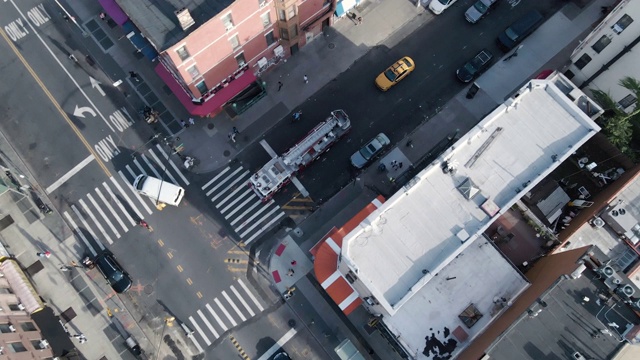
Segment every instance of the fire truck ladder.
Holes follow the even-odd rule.
[[[334,118],[331,118],[318,126],[306,137],[287,152],[283,156],[283,161],[288,165],[292,165],[299,157],[303,155],[315,144],[326,135],[331,132],[337,124],[338,120]]]

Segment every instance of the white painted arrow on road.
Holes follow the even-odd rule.
[[[96,116],[96,112],[90,107],[78,107],[76,104],[76,107],[74,111],[74,116],[78,117],[85,118],[84,112],[85,113],[89,113],[94,117]]]
[[[105,93],[100,86],[101,84],[100,82],[92,77],[90,77],[91,87],[97,89],[99,93],[103,96],[105,96]]]

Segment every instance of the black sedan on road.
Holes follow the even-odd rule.
[[[96,257],[95,264],[101,273],[116,293],[126,293],[132,285],[132,281],[128,274],[123,269],[112,254],[108,252],[103,252]]]
[[[459,80],[465,83],[469,83],[487,69],[491,65],[493,58],[493,54],[485,49],[474,56],[474,58],[464,64],[461,68],[457,69],[456,74]]]

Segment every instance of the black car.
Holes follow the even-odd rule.
[[[541,13],[535,10],[532,10],[521,17],[513,23],[498,36],[497,42],[499,47],[505,52],[506,52],[512,49],[521,42],[536,29],[541,25],[544,19]]]
[[[483,49],[472,59],[466,63],[460,68],[456,72],[458,79],[464,83],[470,82],[479,75],[485,70],[489,67],[493,59],[493,54],[487,50]]]
[[[112,254],[108,252],[103,252],[96,257],[95,262],[96,266],[116,293],[126,293],[132,285],[132,281],[128,274],[125,272]]]

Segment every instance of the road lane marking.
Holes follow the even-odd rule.
[[[166,159],[168,159],[169,163],[180,177],[182,178],[186,185],[190,185],[190,183],[188,180],[176,166],[173,161],[169,158],[169,156],[162,148],[159,144],[156,144],[156,146]]]
[[[238,186],[237,189],[230,193],[226,198],[219,202],[216,206],[216,208],[219,208],[225,203],[232,197],[242,190],[245,189],[251,190],[251,188],[247,187],[246,188],[244,187]],[[238,198],[234,201],[237,201],[241,198]]]
[[[87,165],[95,159],[94,155],[91,154],[75,166],[65,174],[48,187],[46,189],[46,194],[50,194],[58,188]]]
[[[138,217],[140,219],[144,219],[143,215],[138,209],[135,205],[134,203],[117,181],[116,178],[112,177],[110,179],[115,187],[117,188],[119,192],[125,199],[128,206],[131,207]]]
[[[183,272],[184,270],[182,266],[181,265],[177,265],[177,269],[179,272]]]
[[[95,224],[101,232],[109,244],[113,244],[113,241],[102,226],[93,213],[84,201],[83,199],[79,199],[79,202],[81,206],[82,206],[84,210],[94,222]]]
[[[116,204],[124,214],[125,218],[129,220],[131,226],[136,226],[137,222],[135,222],[133,218],[130,215],[127,210],[119,199],[112,191],[106,182],[101,183],[105,189],[116,203]]]
[[[269,349],[261,356],[256,360],[267,360],[273,355],[289,341],[297,332],[296,328],[292,328],[284,335]]]
[[[142,159],[151,170],[156,176],[157,177],[155,178],[162,179],[162,177],[155,167],[153,167],[153,166],[147,157],[143,154],[140,156]]]
[[[237,326],[237,322],[233,319],[229,313],[218,299],[219,298],[215,298],[214,301],[218,306],[231,323],[233,327],[234,326]]]
[[[214,182],[220,177],[230,170],[230,167],[227,167],[212,179],[203,186],[202,187],[201,189],[204,190],[210,185]],[[208,197],[208,194],[207,195]]]
[[[163,164],[153,151],[151,148],[149,151],[148,149],[149,154],[151,155],[153,159],[159,166],[164,167],[164,174],[165,174],[172,180],[173,184],[174,184],[178,185],[179,183],[167,169],[167,166]],[[171,159],[167,159],[168,162],[171,163]]]
[[[286,215],[283,211],[281,213],[266,224],[256,232],[252,237],[242,242],[246,245],[247,245],[252,242],[256,238],[261,235],[276,222]]]
[[[207,345],[208,346],[210,346],[212,343],[205,334],[200,327],[196,322],[193,317],[190,316],[189,319],[190,321],[194,327],[196,329]]]
[[[262,201],[261,201],[256,197],[251,199],[256,199],[256,201],[251,207],[246,210],[241,214],[233,221],[229,224],[233,226],[237,223],[237,222],[243,219],[245,215],[249,213],[258,206],[260,205],[264,205],[266,207],[271,204],[274,200],[270,200],[270,202],[266,204],[262,203]]]
[[[249,218],[239,225],[236,229],[236,231],[238,231],[242,229],[246,226],[252,223],[252,219],[253,220],[262,213],[270,207],[266,206],[265,206],[256,212]],[[255,227],[263,220],[272,214],[276,211],[281,210],[276,206],[270,210],[267,214],[260,218],[260,220],[253,222],[253,224],[244,234],[248,233],[251,229]],[[241,235],[241,237],[243,236],[245,235]]]
[[[63,214],[71,226],[82,240],[85,244],[87,248],[89,248],[91,252],[94,257],[98,254],[97,253],[93,247],[86,238],[82,232],[78,227],[69,214],[65,211]]]
[[[82,216],[78,210],[75,205],[71,205],[71,208],[81,222],[84,226],[85,228],[93,238],[102,250],[106,249],[105,248],[104,246],[95,234],[86,221]]]
[[[118,171],[118,173],[126,184],[127,184],[129,188],[145,209],[150,216],[152,214],[152,210],[148,207],[145,201],[143,200],[141,195],[134,189],[132,185],[121,171]],[[131,171],[131,169],[127,166],[128,170]],[[142,220],[143,219],[145,218],[141,216]]]
[[[226,292],[227,291],[222,291],[222,295],[224,296],[227,301],[240,317],[244,323],[247,319],[244,315],[236,305],[230,297]]]
[[[253,294],[249,289],[244,283],[241,279],[238,279],[238,282],[248,295],[250,298],[260,310],[260,311],[264,311],[264,308]]]
[[[141,165],[137,158],[134,158],[133,163],[137,166],[140,171],[140,174],[147,175],[148,175],[147,173]]]
[[[252,192],[252,188],[247,187],[246,191],[235,199],[235,200],[228,204],[225,208],[220,211],[223,214],[227,211],[234,205],[241,200],[248,194]],[[245,200],[242,205],[237,206],[240,208],[250,201],[251,200],[251,196]],[[241,189],[240,187],[237,189]]]
[[[197,313],[209,329],[216,339],[219,338],[219,335],[213,327],[212,325],[204,315],[201,310],[198,310]]]
[[[200,299],[202,299],[203,298],[203,294],[199,291],[197,292],[196,293],[197,297]]]
[[[223,330],[223,331],[227,331],[228,329],[228,328],[221,319],[218,315],[211,307],[208,303],[205,306],[207,309],[212,315],[218,324]]]
[[[100,206],[99,206],[90,193],[89,194],[88,192],[87,197],[105,221],[107,224],[115,234],[117,238],[121,237],[120,233],[118,232],[113,224],[107,217]]]
[[[253,195],[251,195],[231,212],[229,214],[225,215],[225,219],[229,220],[229,218],[233,216],[236,212],[240,211],[249,201],[258,199],[257,198],[257,196]],[[259,198],[255,204],[251,207],[251,209],[255,207],[259,204],[260,204]],[[240,218],[236,219],[236,222],[241,218],[243,217],[241,215]],[[252,189],[249,189],[250,192],[252,192]],[[234,223],[230,224],[233,225],[233,224]],[[220,212],[223,213],[225,212]]]
[[[200,353],[204,353],[204,349],[201,346],[197,341],[194,336],[191,332],[187,332],[187,336],[194,344],[199,351]]]
[[[116,219],[123,229],[125,233],[128,232],[128,228],[120,218],[117,214],[114,209],[111,205],[107,200],[98,187],[94,189],[98,195],[110,211],[114,218],[116,218]]]
[[[236,179],[225,188],[210,200],[213,202],[221,196],[238,183],[239,182],[244,180],[242,179],[248,175],[249,175],[249,171],[245,171],[241,176]]]
[[[134,173],[130,166],[128,165],[129,164],[125,165],[125,167],[134,180],[135,180],[136,177],[137,179],[138,174]]]
[[[252,317],[255,316],[255,312],[251,309],[244,299],[240,294],[235,288],[233,285],[230,288],[243,305],[245,307]]]
[[[229,179],[239,172],[242,171],[242,167],[239,167],[232,173],[228,176],[226,177],[211,189],[206,193],[206,196],[208,196],[215,191],[221,186]]]

